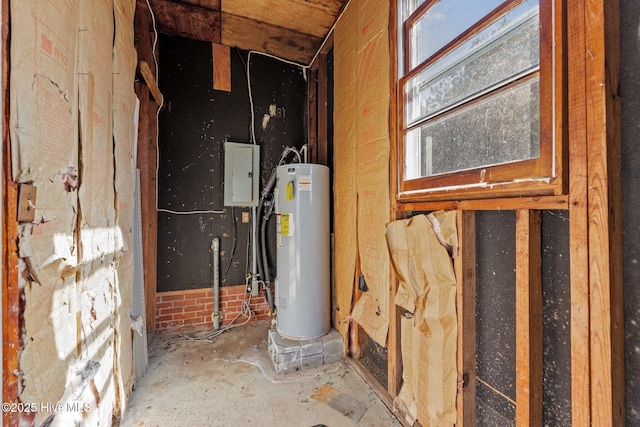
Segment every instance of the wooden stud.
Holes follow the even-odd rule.
[[[475,319],[476,259],[476,236],[475,211],[457,211],[458,249],[458,255],[454,260],[454,266],[456,278],[456,297],[458,328],[457,360],[458,380],[457,407],[457,426],[472,426],[476,424],[476,323]]]
[[[21,347],[20,292],[18,284],[18,224],[17,220],[18,186],[13,180],[11,174],[11,153],[9,117],[9,37],[10,31],[9,8],[9,0],[2,0],[2,7],[2,151],[2,170],[1,174],[2,196],[2,293],[2,392],[3,402],[10,403],[17,403],[19,398],[19,387],[20,377],[15,374],[19,371],[19,351]],[[13,427],[19,425],[19,414],[8,411],[3,411],[2,418],[2,426]]]
[[[212,46],[213,72],[213,89],[222,91],[231,92],[231,58],[230,47],[221,44],[213,43]]]
[[[587,201],[589,248],[590,350],[591,398],[591,421],[593,425],[625,425],[624,374],[624,350],[622,220],[620,138],[619,55],[619,5],[617,0],[590,0],[585,2],[586,82],[586,99],[587,159],[588,168],[587,183]]]
[[[516,395],[516,425],[530,426],[542,425],[542,403],[543,399],[542,378],[542,353],[543,341],[542,302],[541,253],[541,234],[540,211],[521,209],[516,212]]]
[[[398,308],[394,301],[399,287],[399,282],[397,276],[393,273],[393,268],[390,272],[389,313],[389,325],[387,342],[388,354],[388,384],[387,391],[393,400],[399,394],[403,380],[403,364],[401,342],[401,322],[402,310]],[[406,212],[397,212],[393,214],[397,220],[402,220],[406,218]]]
[[[319,54],[317,60],[317,110],[317,163],[323,165],[328,165],[328,142],[327,138],[328,132],[328,123],[327,98],[328,100],[327,85],[328,76],[327,73],[327,58],[326,54]]]
[[[135,85],[135,91],[140,103],[138,134],[137,166],[140,170],[141,184],[140,190],[141,200],[143,249],[144,288],[147,331],[155,332],[156,276],[157,252],[157,215],[155,203],[156,191],[156,174],[155,170],[156,158],[155,148],[152,144],[155,139],[155,128],[152,128],[150,119],[156,112],[150,106],[150,94],[148,86],[138,81]],[[152,47],[154,36],[152,32],[150,13],[144,0],[138,0],[136,4],[136,12],[134,20],[134,26],[136,34],[136,48],[139,58],[154,66]]]
[[[390,218],[403,219],[407,218],[407,213],[397,209],[396,197],[397,191],[397,167],[395,153],[395,149],[397,129],[396,115],[397,107],[396,99],[397,93],[397,70],[395,66],[397,59],[396,27],[397,23],[396,15],[397,7],[396,2],[392,2],[389,11],[389,39],[390,47],[389,54],[390,58],[389,83],[391,94],[389,101],[389,128],[390,150],[389,186],[390,204]],[[402,385],[403,365],[401,342],[401,318],[402,312],[394,303],[399,284],[392,268],[390,272],[389,317],[388,348],[388,391],[393,400],[399,393]]]
[[[499,210],[536,209],[559,210],[565,210],[569,209],[569,196],[543,196],[539,197],[527,197],[496,199],[476,200],[425,202],[401,203],[397,205],[399,210],[410,211],[454,210],[472,210],[476,211]]]
[[[157,84],[154,74],[152,73],[148,63],[144,60],[139,62],[139,66],[140,72],[144,79],[147,85],[157,104],[161,105],[163,102],[163,97]]]
[[[308,70],[308,112],[307,117],[308,143],[308,158],[311,163],[318,163],[318,140],[317,136],[318,132],[318,108],[317,101],[318,77],[317,68],[315,67]]]

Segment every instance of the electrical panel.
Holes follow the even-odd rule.
[[[259,183],[260,171],[259,173],[260,154],[259,145],[229,142],[224,144],[225,155],[224,184],[224,206],[257,206],[259,199]]]

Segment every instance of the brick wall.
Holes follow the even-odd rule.
[[[156,332],[161,333],[200,329],[213,328],[212,318],[213,310],[213,293],[212,289],[188,290],[156,293]],[[241,310],[245,289],[244,285],[226,286],[220,288],[220,304],[221,326],[227,326]],[[262,292],[257,296],[251,296],[250,307],[254,314],[250,322],[269,320],[269,308],[263,293]],[[246,317],[240,316],[236,322],[245,322]]]

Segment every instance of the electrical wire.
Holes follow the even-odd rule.
[[[237,225],[235,217],[234,207],[232,205],[231,210],[233,226],[232,230],[233,240],[232,248],[230,254],[229,260],[222,279],[224,282],[226,279],[226,277],[232,263],[233,257],[235,252],[237,241]]]
[[[251,294],[249,290],[248,282],[249,276],[246,277],[245,284],[245,290],[241,307],[241,311],[236,314],[229,324],[222,328],[213,331],[198,335],[185,335],[178,339],[168,341],[167,346],[175,343],[184,342],[207,342],[211,343],[213,339],[217,337],[226,331],[247,324],[256,314],[250,309],[251,299]],[[247,317],[244,321],[236,324],[236,321],[242,316]]]
[[[306,74],[306,70],[311,67],[308,65],[303,65],[296,62],[287,60],[270,54],[252,50],[248,52],[246,68],[246,72],[248,91],[249,98],[251,111],[251,139],[253,144],[256,145],[257,144],[255,136],[255,117],[254,106],[251,81],[250,68],[251,60],[250,62],[251,54],[255,54],[275,59],[285,63],[299,67],[303,70],[303,76],[305,80],[307,79]]]
[[[158,182],[160,158],[159,139],[159,115],[164,103],[164,97],[163,97],[156,113],[156,183],[155,187],[156,195],[156,211],[178,215],[207,214],[222,214],[226,213],[226,209],[218,210],[205,210],[183,211],[177,211],[163,208],[159,208],[159,195]],[[151,16],[154,35],[154,40],[152,46],[152,52],[155,68],[155,79],[158,83],[158,69],[159,67],[156,52],[157,44],[159,39],[155,15],[151,6],[149,0],[145,0]]]

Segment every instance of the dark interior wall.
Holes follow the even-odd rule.
[[[638,214],[640,203],[640,144],[638,138],[640,126],[640,2],[633,0],[620,0],[621,33],[621,75],[620,87],[622,111],[621,122],[623,207],[624,283],[625,337],[625,365],[627,426],[640,426],[640,275],[640,218]]]
[[[216,210],[223,213],[178,214],[158,212],[158,292],[209,287],[211,282],[211,246],[213,237],[220,237],[221,286],[244,284],[250,250],[248,246],[249,224],[241,222],[243,212],[250,212],[250,207],[223,207],[224,142],[251,143],[251,112],[246,72],[248,52],[231,49],[232,92],[213,90],[212,44],[161,34],[159,44],[159,86],[166,100],[159,116],[158,208],[181,212]],[[301,147],[305,143],[306,83],[302,69],[271,58],[250,54],[251,84],[256,126],[255,131],[256,142],[261,146],[261,188],[276,165],[285,146]],[[262,119],[274,104],[276,113],[267,122]],[[269,244],[271,258],[275,259],[275,245],[273,237]]]
[[[477,420],[479,426],[504,426],[515,425],[516,375],[515,369],[516,345],[515,314],[516,306],[515,279],[515,211],[497,211],[493,212],[477,212],[477,242],[476,326],[477,346]],[[569,244],[569,220],[567,211],[542,211],[542,249],[543,331],[543,415],[545,425],[571,425],[570,281]]]

